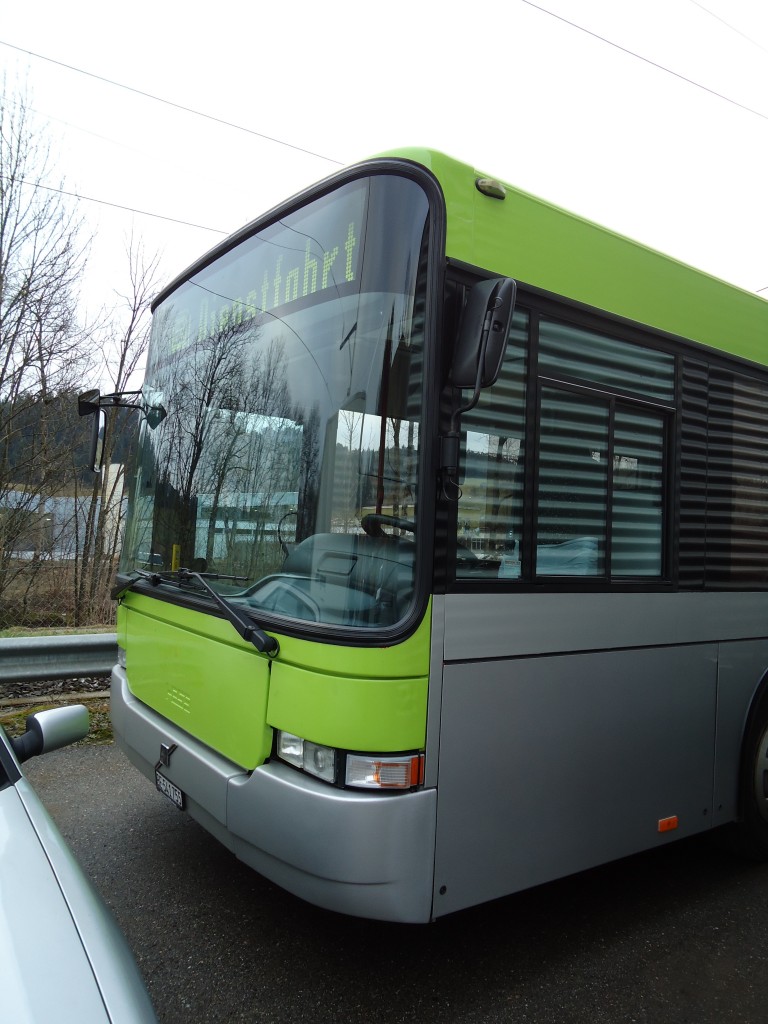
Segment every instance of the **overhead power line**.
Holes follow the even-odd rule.
[[[740,36],[748,42],[764,52],[768,52],[766,47],[728,22],[696,0],[689,0],[689,2],[725,26],[730,30]]]
[[[762,112],[746,105],[702,84],[609,39],[583,26],[537,4],[530,0],[519,1],[610,46],[630,56],[693,86],[717,98],[764,120],[768,121],[768,114]]]
[[[144,216],[150,217],[193,228],[223,235],[227,235],[230,232],[156,213],[84,195],[35,182],[29,182],[23,179],[16,179],[18,183],[28,187],[45,190],[81,200],[99,204]]]
[[[96,80],[154,101],[262,139],[330,163],[343,166],[343,162],[276,138],[224,119],[200,111],[176,102],[119,82],[15,45],[0,39],[0,44],[14,50]]]

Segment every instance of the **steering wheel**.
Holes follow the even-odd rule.
[[[413,520],[397,516],[378,513],[371,513],[362,517],[361,521],[361,525],[365,533],[372,538],[377,538],[390,536],[383,531],[382,527],[386,525],[394,529],[400,529],[411,533],[415,533],[416,526]]]

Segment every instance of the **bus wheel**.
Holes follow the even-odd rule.
[[[742,853],[749,857],[760,860],[768,860],[768,693],[764,693],[760,699],[745,739],[741,776],[741,812],[738,830],[741,841],[739,845]]]

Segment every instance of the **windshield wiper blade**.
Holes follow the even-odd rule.
[[[275,637],[268,634],[253,622],[248,620],[228,601],[216,592],[206,580],[211,579],[242,579],[242,577],[226,576],[220,576],[216,574],[194,572],[182,567],[176,572],[172,578],[184,582],[191,580],[196,580],[204,590],[214,601],[241,637],[255,646],[258,651],[272,657],[276,656],[279,651],[279,644]],[[160,581],[168,580],[168,577],[160,577]],[[147,573],[150,578],[155,574]]]
[[[272,658],[279,653],[279,642],[253,622],[242,616],[234,606],[215,591],[206,580],[211,579],[245,580],[249,577],[231,576],[196,572],[183,568],[174,571],[162,572],[151,572],[137,568],[132,570],[134,577],[125,584],[114,587],[111,593],[112,599],[117,599],[132,588],[140,581],[147,582],[156,587],[163,583],[183,583],[195,580],[224,613],[226,617],[243,639],[253,644],[260,653],[265,653]]]
[[[163,583],[171,583],[188,582],[189,577],[228,580],[247,581],[250,577],[230,575],[222,575],[214,573],[193,573],[186,569],[151,571],[135,568],[131,570],[133,577],[125,584],[116,584],[111,593],[113,599],[117,598],[127,591],[133,588],[136,583],[142,581],[151,583],[155,587]]]
[[[113,600],[117,600],[125,593],[133,588],[135,584],[141,581],[150,581],[155,587],[160,583],[170,579],[162,574],[155,572],[150,572],[136,568],[130,571],[135,575],[125,584],[118,583],[112,588],[110,596]]]

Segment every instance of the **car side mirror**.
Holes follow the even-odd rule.
[[[84,705],[71,705],[34,713],[26,718],[26,732],[21,736],[11,738],[11,744],[20,763],[36,755],[47,753],[85,738],[89,730],[90,724],[89,712]]]

